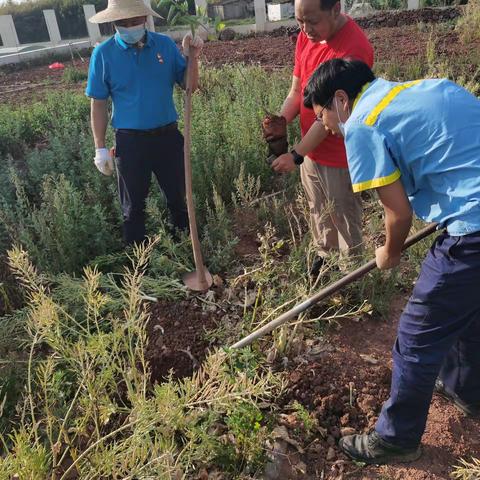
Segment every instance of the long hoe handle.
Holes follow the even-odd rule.
[[[328,297],[339,290],[360,278],[376,267],[376,260],[374,259],[367,263],[325,288],[292,309],[286,312],[262,327],[247,336],[230,347],[233,348],[241,348],[250,344],[254,341],[262,337],[276,328],[284,324],[288,321],[320,301]],[[432,223],[415,234],[407,238],[402,250],[406,249],[433,233],[437,228],[437,224]]]
[[[185,175],[186,197],[189,221],[190,234],[193,250],[196,272],[194,272],[194,277],[188,274],[184,277],[184,281],[187,286],[192,289],[202,291],[207,290],[211,284],[211,277],[204,265],[198,234],[195,209],[193,201],[192,184],[191,151],[191,123],[192,101],[192,63],[189,58],[187,64],[185,100],[184,125],[184,157]],[[190,58],[192,58],[194,47],[190,46]]]

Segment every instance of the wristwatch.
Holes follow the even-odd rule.
[[[290,152],[290,153],[293,157],[294,163],[297,165],[301,165],[304,161],[304,157],[299,154],[294,150],[296,149],[292,149]]]

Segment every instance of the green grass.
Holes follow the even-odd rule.
[[[77,68],[73,67],[66,67],[63,73],[63,79],[65,83],[73,84],[81,82],[86,81],[88,76],[87,72],[78,70]]]

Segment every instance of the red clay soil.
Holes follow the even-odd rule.
[[[14,70],[10,70],[7,66],[0,70],[0,104],[16,104],[42,100],[45,94],[49,92],[58,92],[59,90],[74,91],[80,90],[81,84],[68,84],[63,81],[63,70],[50,70],[47,64],[26,69]],[[85,64],[75,64],[75,68],[86,71],[88,70],[88,59],[86,59]],[[72,67],[72,61],[65,62],[66,67]]]
[[[460,458],[480,457],[480,421],[466,418],[444,399],[434,397],[423,442],[424,453],[421,459],[412,464],[361,468],[351,462],[338,450],[337,443],[342,434],[369,431],[374,425],[383,402],[387,399],[390,385],[391,346],[394,342],[399,315],[405,299],[394,302],[389,321],[369,318],[356,322],[347,320],[322,343],[313,356],[308,354],[298,357],[297,367],[288,372],[288,388],[278,404],[284,407],[296,400],[313,413],[323,433],[310,438],[300,458],[308,467],[307,476],[284,477],[333,480],[348,479],[367,480],[378,479],[401,480],[447,480],[452,467]],[[200,365],[212,343],[205,334],[216,327],[218,318],[214,312],[206,311],[191,300],[176,302],[160,302],[152,306],[148,330],[149,341],[146,356],[150,364],[153,382],[162,381],[172,371],[176,378],[188,376]]]
[[[297,400],[315,414],[321,428],[326,428],[326,436],[307,448],[304,461],[309,467],[309,478],[339,479],[348,478],[367,480],[376,479],[403,480],[448,480],[451,467],[461,458],[480,457],[480,420],[467,419],[448,402],[435,396],[431,405],[426,432],[423,438],[423,455],[417,462],[402,465],[359,468],[338,451],[337,442],[346,429],[353,429],[357,432],[369,431],[374,425],[382,404],[388,397],[391,372],[391,348],[394,342],[399,315],[406,299],[400,299],[392,309],[390,321],[367,319],[360,322],[345,321],[338,331],[328,336],[328,345],[315,361],[301,365],[289,374],[289,388],[284,401]]]
[[[295,43],[292,37],[286,33],[282,36],[260,36],[225,42],[209,42],[205,44],[202,60],[206,65],[219,66],[230,63],[240,63],[258,65],[271,69],[293,66],[294,59]],[[431,33],[429,28],[420,28],[416,25],[399,27],[378,27],[365,29],[367,35],[374,48],[376,62],[383,64],[388,63],[403,62],[414,59],[424,60]],[[459,57],[467,56],[472,59],[472,53],[480,47],[480,43],[466,45],[461,43],[457,32],[446,26],[444,30],[436,30],[434,35],[435,45],[435,50],[438,55],[454,55]]]
[[[274,68],[292,67],[294,58],[295,42],[292,33],[295,29],[280,29],[268,35],[253,36],[239,40],[206,42],[201,60],[206,66],[220,66],[230,63],[242,63],[250,65],[260,65],[266,68]],[[86,83],[66,84],[62,78],[62,71],[50,71],[46,65],[25,69],[12,71],[12,67],[0,68],[0,103],[19,103],[42,99],[46,92],[52,90],[83,91]],[[415,58],[423,59],[430,36],[430,28],[420,28],[416,25],[407,25],[394,27],[378,26],[384,23],[383,21],[373,27],[366,26],[365,30],[374,47],[376,62],[383,63],[403,62]],[[457,33],[446,29],[435,32],[437,54],[455,55],[459,58],[468,53],[470,59],[476,48],[480,49],[480,45],[464,45],[459,41]],[[75,59],[75,68],[84,71],[88,70],[88,58],[83,64],[79,59]],[[70,61],[65,61],[65,66],[72,66]],[[472,65],[472,73],[479,65]],[[418,13],[419,22],[423,17]]]
[[[185,300],[174,302],[161,301],[153,305],[150,310],[150,319],[147,326],[148,342],[146,357],[150,365],[152,383],[164,380],[172,370],[175,378],[182,378],[191,375],[194,370],[198,368],[205,358],[209,348],[213,346],[206,337],[206,333],[216,327],[218,319],[215,312],[205,311],[193,301]]]
[[[257,235],[258,233],[258,223],[256,215],[253,210],[247,208],[236,213],[234,221],[234,231],[238,238],[238,242],[235,246],[235,253],[238,258],[242,258],[242,264],[249,264],[248,259],[253,259],[258,256],[259,242]]]

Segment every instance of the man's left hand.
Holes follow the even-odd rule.
[[[194,58],[198,58],[203,47],[204,42],[198,35],[192,36],[191,31],[184,36],[182,41],[182,45],[184,56],[188,57],[192,56]]]
[[[285,153],[276,158],[272,163],[272,167],[276,172],[281,173],[285,173],[290,172],[294,170],[296,166],[294,162],[293,155],[290,153]]]
[[[400,264],[401,252],[397,254],[393,255],[387,251],[386,247],[383,246],[376,249],[375,253],[376,257],[376,261],[377,267],[381,270],[385,270],[393,268]]]

